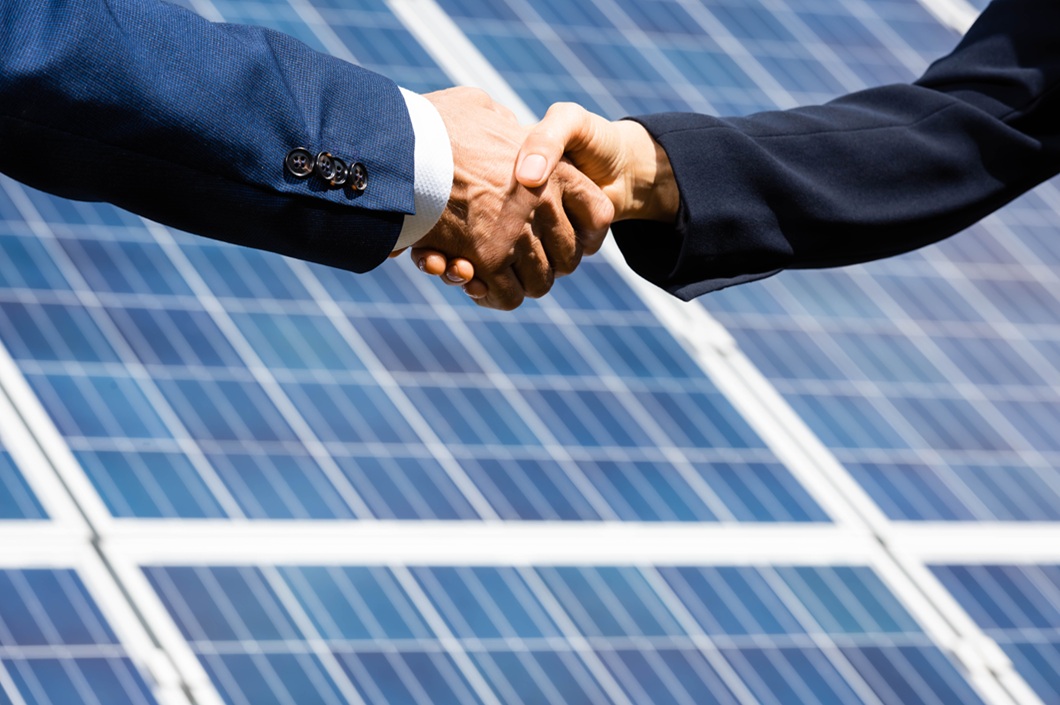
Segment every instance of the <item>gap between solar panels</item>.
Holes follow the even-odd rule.
[[[893,581],[897,593],[928,610],[918,615],[938,642],[953,653],[970,672],[970,678],[995,702],[1031,703],[1040,701],[996,643],[986,636],[921,561],[893,541],[895,526],[754,365],[743,355],[728,332],[699,305],[681,303],[632,274],[611,239],[600,252],[691,354],[723,393],[830,514],[850,530],[868,532],[878,540],[885,553],[883,574]],[[440,6],[433,0],[386,0],[391,9],[456,84],[479,87],[511,109],[524,124],[539,119]],[[978,13],[963,0],[921,0],[922,4],[943,23],[964,32]],[[780,103],[792,101],[781,88]]]

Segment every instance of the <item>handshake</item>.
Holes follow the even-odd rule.
[[[479,89],[455,88],[424,95],[437,109],[450,135],[454,166],[453,185],[448,204],[437,224],[410,249],[418,268],[452,285],[463,285],[465,292],[481,306],[505,310],[517,308],[526,297],[538,298],[549,292],[556,277],[572,273],[584,255],[591,255],[601,247],[611,222],[627,219],[675,221],[679,197],[667,155],[640,124],[630,121],[609,121],[574,104],[554,104],[540,123],[529,129],[519,125],[514,115]]]

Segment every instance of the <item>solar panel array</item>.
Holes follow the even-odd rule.
[[[589,259],[549,297],[507,315],[486,311],[403,263],[356,275],[188,236],[103,205],[63,201],[0,178],[0,387],[18,411],[0,409],[4,430],[26,423],[48,460],[23,471],[0,444],[0,520],[0,540],[48,514],[34,490],[43,474],[63,479],[47,492],[72,497],[162,655],[138,653],[112,629],[77,566],[0,568],[0,703],[230,703],[973,703],[1052,702],[1060,689],[1048,568],[935,566],[878,548],[897,522],[1046,522],[1060,519],[1060,386],[1055,185],[1047,185],[956,239],[896,260],[833,272],[791,273],[709,296],[698,302],[735,338],[736,351],[712,333],[695,341],[606,257]],[[387,75],[411,90],[431,91],[485,62],[538,114],[555,100],[575,100],[610,117],[669,109],[734,114],[814,102],[869,85],[911,79],[959,37],[915,0],[648,0],[536,0],[190,0],[187,6],[211,19],[266,25]],[[441,526],[469,525],[485,547],[500,526],[549,529],[534,556],[448,558],[453,547],[439,544],[437,560],[349,558],[350,536],[370,543],[378,521],[397,521],[428,543]],[[699,531],[726,524],[729,533],[682,533],[706,542],[693,560],[669,564],[631,541],[626,564],[562,560],[561,548],[582,541],[579,527],[622,526],[645,533],[664,523]],[[1012,661],[988,669],[961,644],[990,637]],[[310,542],[280,546],[276,522]],[[441,19],[426,38],[409,14]],[[435,61],[435,41],[465,48]]]

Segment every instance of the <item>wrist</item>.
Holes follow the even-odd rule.
[[[669,158],[662,147],[641,124],[631,120],[622,120],[613,123],[626,149],[624,184],[624,203],[615,203],[615,221],[634,219],[675,223],[680,197]]]

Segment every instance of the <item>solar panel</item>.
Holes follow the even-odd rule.
[[[966,565],[918,557],[918,539],[933,539],[994,522],[1050,522],[1060,510],[1057,301],[1056,186],[1046,185],[957,238],[896,260],[830,272],[790,273],[674,307],[634,282],[610,254],[588,259],[547,298],[507,315],[486,311],[401,263],[356,275],[177,233],[111,207],[60,200],[0,177],[0,515],[0,638],[0,705],[91,703],[367,703],[983,703],[1050,702],[1060,695],[1054,617],[1055,567]],[[191,0],[184,4],[212,19],[267,25],[426,92],[468,75],[542,113],[555,100],[574,100],[610,117],[669,109],[733,114],[812,103],[877,83],[910,80],[957,41],[957,33],[915,0],[598,0],[571,4],[555,0]],[[48,546],[88,552],[87,530],[107,567],[36,554]],[[1018,670],[991,655],[989,638],[999,643]]]

